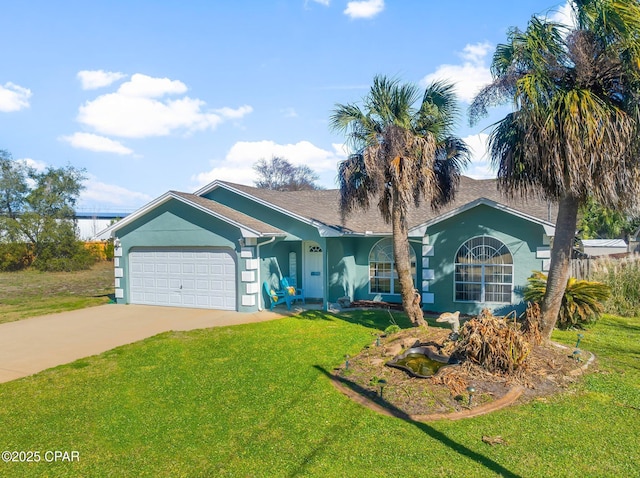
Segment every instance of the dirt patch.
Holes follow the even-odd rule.
[[[430,346],[443,355],[449,355],[455,346],[449,338],[450,329],[430,327],[407,329],[389,336],[381,335],[354,357],[345,357],[345,363],[334,371],[335,378],[360,396],[393,411],[396,415],[425,416],[437,414],[443,415],[460,413],[481,407],[491,408],[491,403],[505,401],[505,397],[515,389],[524,390],[518,399],[519,403],[557,393],[576,381],[584,371],[585,360],[590,354],[582,351],[579,361],[574,358],[572,349],[562,348],[553,344],[544,345],[533,348],[524,365],[511,376],[489,373],[479,366],[466,361],[461,364],[445,366],[430,378],[416,378],[401,370],[389,367],[385,364],[403,351],[417,343]],[[475,390],[470,398],[467,387],[473,387]]]

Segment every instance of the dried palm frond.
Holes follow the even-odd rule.
[[[432,383],[439,385],[444,385],[449,388],[451,395],[460,395],[466,392],[467,381],[464,379],[456,368],[449,368],[447,369],[443,369],[437,374],[431,377]]]
[[[529,303],[525,312],[525,318],[522,324],[521,331],[530,343],[534,345],[538,345],[542,343],[542,339],[540,322],[541,316],[541,310],[539,304],[537,303]]]
[[[508,322],[502,318],[495,317],[491,312],[485,309],[477,318],[470,320],[462,327],[455,354],[463,357],[473,363],[480,365],[490,372],[512,374],[517,370],[525,367],[526,361],[531,351],[531,345],[519,328],[518,323]]]

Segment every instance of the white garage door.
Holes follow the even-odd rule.
[[[236,310],[236,269],[234,260],[230,252],[221,250],[209,249],[165,248],[131,250],[129,254],[130,302],[136,304],[160,305],[231,310]]]

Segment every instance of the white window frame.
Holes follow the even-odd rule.
[[[369,294],[400,295],[400,288],[397,271],[396,272],[393,250],[393,240],[390,236],[376,242],[370,250],[368,261],[369,287]],[[409,246],[414,285],[415,286],[417,274],[417,258],[413,247]],[[374,290],[374,285],[376,279],[389,280],[389,292],[385,292],[378,290]],[[372,265],[377,264],[388,265],[383,274],[372,274]]]
[[[453,276],[454,286],[454,302],[467,303],[489,303],[508,304],[513,302],[513,290],[514,266],[513,255],[506,244],[493,236],[485,235],[476,236],[465,241],[457,250],[454,259],[454,272]],[[467,285],[479,286],[480,295],[479,300],[458,298],[459,286],[463,287]],[[508,287],[508,292],[490,292],[488,286],[494,286],[498,288]],[[464,276],[470,277],[474,280],[459,279]],[[467,290],[466,294],[472,294],[474,290]],[[489,298],[494,300],[487,300],[487,296],[495,294]],[[470,272],[463,272],[467,267]],[[503,279],[497,281],[496,277]],[[466,293],[462,289],[461,294]],[[464,261],[459,261],[463,257]],[[504,300],[495,300],[500,298]]]

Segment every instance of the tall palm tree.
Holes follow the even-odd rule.
[[[458,111],[453,86],[443,82],[435,82],[427,87],[423,95],[415,85],[402,83],[382,76],[375,76],[372,87],[361,108],[358,104],[337,105],[331,117],[331,128],[346,134],[348,143],[354,152],[338,166],[341,197],[340,206],[343,218],[358,208],[369,209],[371,201],[377,201],[377,206],[384,220],[392,225],[395,267],[400,285],[403,305],[414,325],[426,325],[412,277],[410,259],[410,246],[408,238],[408,213],[411,205],[419,206],[422,199],[430,200],[432,208],[443,205],[453,198],[462,169],[469,160],[469,152],[464,142],[452,134]]]
[[[549,338],[555,325],[570,272],[570,262],[579,206],[591,197],[604,206],[617,209],[634,206],[640,193],[639,100],[640,4],[637,0],[573,0],[572,4],[578,27],[570,28],[533,16],[525,32],[513,28],[508,35],[508,42],[497,47],[492,64],[493,81],[476,96],[469,111],[472,123],[487,112],[488,107],[507,102],[513,103],[514,110],[497,123],[490,136],[489,146],[501,189],[512,195],[540,195],[559,204],[546,293],[542,305],[542,327],[544,337]]]

